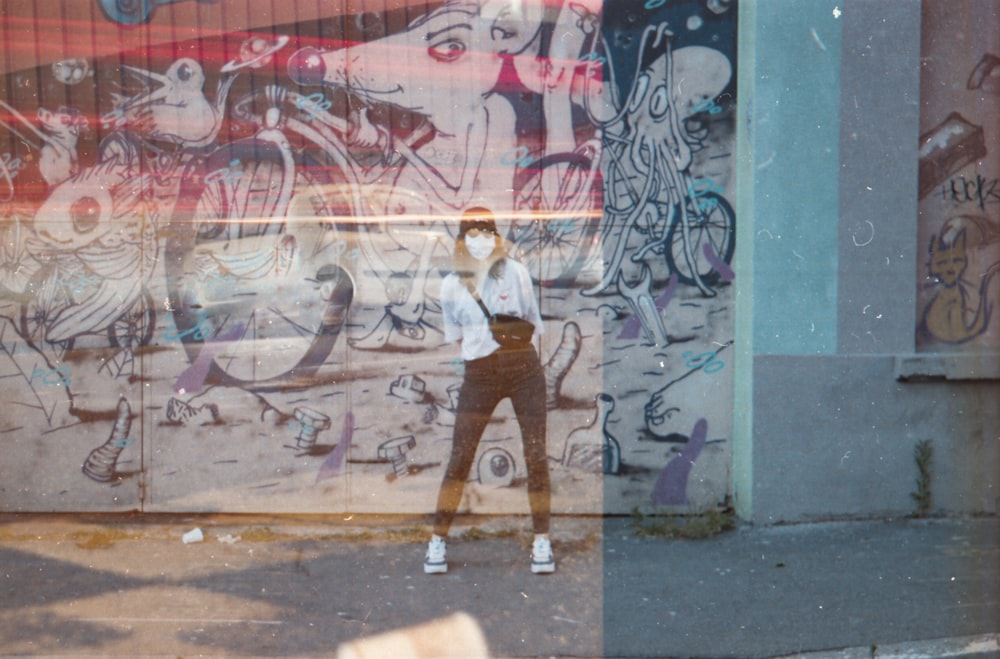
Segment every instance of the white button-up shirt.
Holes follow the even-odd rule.
[[[487,356],[501,347],[493,339],[486,316],[473,297],[457,275],[453,273],[446,276],[442,283],[441,296],[445,341],[461,340],[462,360],[469,361]],[[534,324],[536,336],[542,333],[543,326],[535,291],[528,269],[518,261],[507,259],[500,278],[486,277],[479,289],[479,295],[491,313],[515,315]]]

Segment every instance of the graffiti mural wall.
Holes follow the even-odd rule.
[[[0,100],[0,420],[0,510],[431,512],[447,462],[463,365],[457,345],[444,341],[440,291],[464,209],[491,208],[510,252],[531,271],[544,323],[534,339],[545,367],[549,457],[555,513],[695,511],[728,506],[730,493],[732,390],[736,5],[725,0],[533,3],[481,0],[383,9],[158,43],[110,56],[79,55],[5,73]],[[514,411],[505,400],[484,434],[461,508],[476,512],[527,512],[524,463]],[[142,30],[169,15],[154,2],[143,15],[96,14],[115,29]]]
[[[922,40],[921,115],[918,246],[924,255],[918,277],[917,348],[933,352],[994,352],[1000,344],[1000,327],[993,313],[1000,289],[995,275],[1000,269],[1000,161],[995,145],[1000,137],[1000,31],[996,23],[997,9],[994,3],[965,0],[953,3],[923,3]]]

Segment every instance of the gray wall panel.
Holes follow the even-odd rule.
[[[917,169],[919,125],[920,19],[921,3],[917,0],[890,3],[871,0],[853,0],[844,4],[842,42],[839,218],[838,353],[873,353],[912,352],[915,296],[913,278],[916,267]]]

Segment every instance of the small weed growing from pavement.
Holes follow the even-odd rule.
[[[122,530],[111,528],[107,528],[96,531],[84,531],[74,532],[71,536],[77,546],[83,549],[107,549],[114,545],[117,541],[132,539],[138,537]]]
[[[270,527],[264,526],[251,526],[239,534],[244,541],[253,542],[268,542],[278,540],[278,535]]]
[[[472,527],[461,533],[460,538],[467,541],[484,540],[489,539],[514,537],[518,535],[518,531],[514,529],[503,529],[492,531],[482,529],[478,527]]]
[[[648,519],[635,507],[631,515],[633,530],[637,537],[661,537],[675,539],[704,539],[723,533],[735,528],[735,520],[731,511],[708,510],[696,516],[670,516]]]
[[[930,469],[933,461],[933,447],[932,440],[926,439],[916,443],[913,453],[918,472],[918,476],[916,482],[917,490],[910,495],[917,505],[916,517],[924,517],[929,514],[932,503],[932,492],[931,488],[932,478]]]
[[[417,526],[407,526],[396,529],[386,529],[380,533],[377,537],[390,542],[409,543],[424,542],[429,538],[425,527]]]

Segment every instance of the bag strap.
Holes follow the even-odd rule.
[[[486,318],[489,319],[493,316],[482,300],[475,286],[471,281],[466,281],[466,287],[483,312]]]

